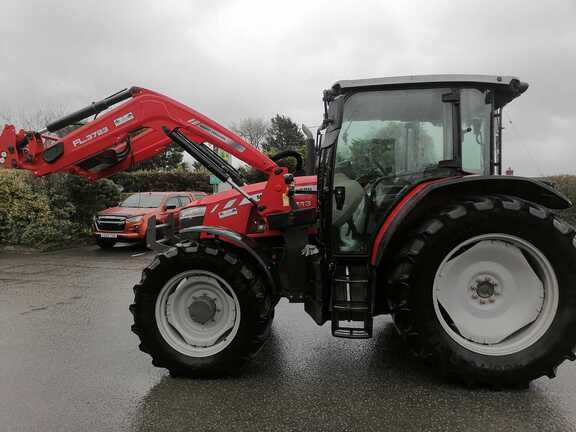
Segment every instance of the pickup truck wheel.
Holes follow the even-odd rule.
[[[232,371],[256,354],[269,335],[274,309],[267,287],[261,277],[248,261],[227,251],[224,244],[199,242],[187,244],[159,255],[143,273],[142,281],[134,287],[135,301],[130,310],[134,316],[133,330],[141,340],[140,349],[150,354],[154,365],[168,369],[171,375],[193,377],[222,375]]]
[[[484,196],[455,202],[424,223],[399,252],[396,266],[389,279],[391,311],[396,325],[416,354],[429,359],[445,374],[469,385],[484,385],[492,387],[526,387],[530,381],[544,375],[553,378],[557,368],[564,360],[576,360],[573,350],[576,345],[576,291],[573,285],[576,278],[576,241],[574,229],[542,207],[514,197],[502,196]]]
[[[100,248],[105,249],[110,249],[114,247],[116,243],[116,240],[107,239],[97,238],[96,241],[97,244]]]

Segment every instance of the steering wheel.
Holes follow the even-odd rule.
[[[301,154],[294,150],[286,150],[278,153],[271,157],[271,159],[275,162],[285,158],[290,157],[294,158],[296,161],[296,166],[293,173],[297,173],[302,170],[303,164],[303,159],[301,155]]]

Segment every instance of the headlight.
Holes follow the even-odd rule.
[[[127,223],[139,223],[143,221],[144,217],[145,216],[136,216],[128,218],[126,220]]]
[[[206,208],[205,206],[198,206],[196,207],[192,207],[183,209],[180,214],[180,219],[188,219],[205,216]]]

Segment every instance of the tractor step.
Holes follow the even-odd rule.
[[[365,264],[339,263],[335,268],[333,279],[331,297],[331,303],[332,335],[336,337],[355,339],[372,338],[373,315],[373,301],[368,274]]]
[[[339,324],[342,322],[332,320],[332,335],[336,337],[352,339],[366,339],[372,337],[372,317],[363,322],[361,326],[355,327],[347,325],[343,326]]]
[[[332,310],[338,312],[338,311],[361,312],[365,313],[370,311],[370,306],[367,302],[351,301],[338,301],[333,304]]]

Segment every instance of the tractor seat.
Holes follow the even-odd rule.
[[[364,199],[365,193],[364,189],[359,182],[351,179],[342,173],[335,173],[334,178],[334,187],[345,187],[345,197],[344,204],[341,210],[336,209],[335,197],[333,200],[333,204],[332,223],[333,227],[340,227],[345,223],[351,221],[358,207]]]

